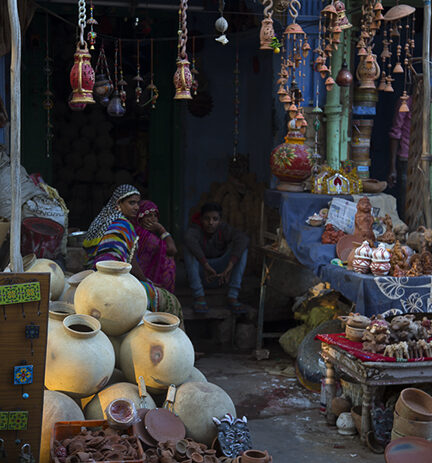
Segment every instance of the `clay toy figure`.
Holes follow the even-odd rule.
[[[391,217],[387,214],[385,216],[384,223],[385,227],[386,225],[386,230],[382,235],[377,238],[378,241],[390,244],[393,244],[395,241],[395,234],[393,231],[393,226]]]
[[[365,240],[369,241],[371,248],[374,244],[375,240],[375,236],[372,228],[374,220],[371,214],[372,207],[370,201],[367,197],[362,197],[359,201],[357,205],[357,211],[355,217],[355,226],[354,235],[361,243]]]
[[[391,274],[395,277],[394,272],[397,265],[400,269],[405,270],[406,266],[407,258],[408,257],[406,252],[402,247],[399,241],[396,241],[396,242],[391,252],[390,265],[391,263]]]

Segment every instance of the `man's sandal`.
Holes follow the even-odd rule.
[[[228,305],[231,310],[236,314],[243,314],[248,312],[246,311],[248,311],[246,306],[237,300],[233,301],[228,301]]]

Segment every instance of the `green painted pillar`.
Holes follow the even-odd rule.
[[[348,150],[349,144],[351,140],[349,136],[349,118],[351,106],[350,97],[350,87],[341,88],[341,95],[342,109],[341,120],[340,143],[340,160],[348,160]],[[345,29],[343,36],[343,40],[345,51],[345,55],[348,68],[350,68],[351,48],[351,29]]]
[[[329,166],[336,169],[339,168],[340,162],[340,144],[342,107],[340,103],[340,87],[335,84],[332,90],[327,93],[326,103],[324,111],[326,118],[327,158],[327,162]],[[342,64],[343,56],[343,47],[339,46],[338,50],[334,51],[331,60],[332,77],[335,78]]]

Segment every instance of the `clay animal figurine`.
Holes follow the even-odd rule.
[[[424,250],[420,255],[420,259],[423,273],[425,275],[431,275],[432,273],[432,253],[428,251]]]
[[[355,226],[354,235],[361,243],[365,240],[369,241],[370,246],[373,246],[375,241],[375,236],[372,228],[374,220],[371,214],[372,207],[370,201],[367,197],[362,197],[358,202],[357,207],[357,211],[355,217]]]
[[[409,351],[409,347],[407,342],[400,342],[398,343],[393,344],[386,346],[386,347],[384,351],[384,356],[396,358],[396,360],[407,360],[410,358]]]
[[[376,353],[384,353],[386,346],[389,342],[390,334],[389,326],[387,322],[383,319],[378,317],[372,320],[370,325],[366,328],[363,334],[363,340],[364,340],[362,348],[365,351]]]
[[[377,238],[378,241],[383,242],[388,244],[392,244],[394,243],[396,239],[395,234],[393,231],[393,226],[391,218],[388,214],[386,214],[384,220],[384,225],[386,226],[386,230],[382,235]]]
[[[338,317],[342,322],[343,327],[345,324],[356,328],[365,328],[370,325],[371,321],[369,317],[358,314],[360,313],[355,313],[351,312],[348,316],[340,316]]]
[[[401,225],[396,225],[393,229],[395,235],[395,239],[402,243],[405,243],[406,241],[407,234],[409,230],[408,226],[405,224],[399,224]]]
[[[405,270],[407,260],[407,256],[408,257],[406,252],[402,247],[399,241],[396,241],[394,246],[391,252],[390,262],[391,266],[391,274],[395,277],[394,272],[396,265],[401,269]]]

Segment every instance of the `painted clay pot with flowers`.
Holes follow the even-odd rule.
[[[303,191],[304,188],[303,183],[310,175],[312,166],[311,162],[312,150],[304,144],[305,138],[295,124],[297,120],[293,119],[288,123],[288,133],[283,144],[280,145],[273,149],[270,158],[270,162],[271,172],[279,179],[280,183],[276,188],[282,191]]]
[[[365,240],[360,247],[355,250],[354,257],[352,264],[353,270],[357,273],[365,274],[369,272],[371,261],[372,255],[372,251],[369,245],[368,241]]]
[[[370,267],[371,272],[376,276],[384,276],[388,274],[390,270],[391,266],[390,261],[390,252],[386,249],[385,245],[381,243],[379,246],[372,251],[372,259]]]

